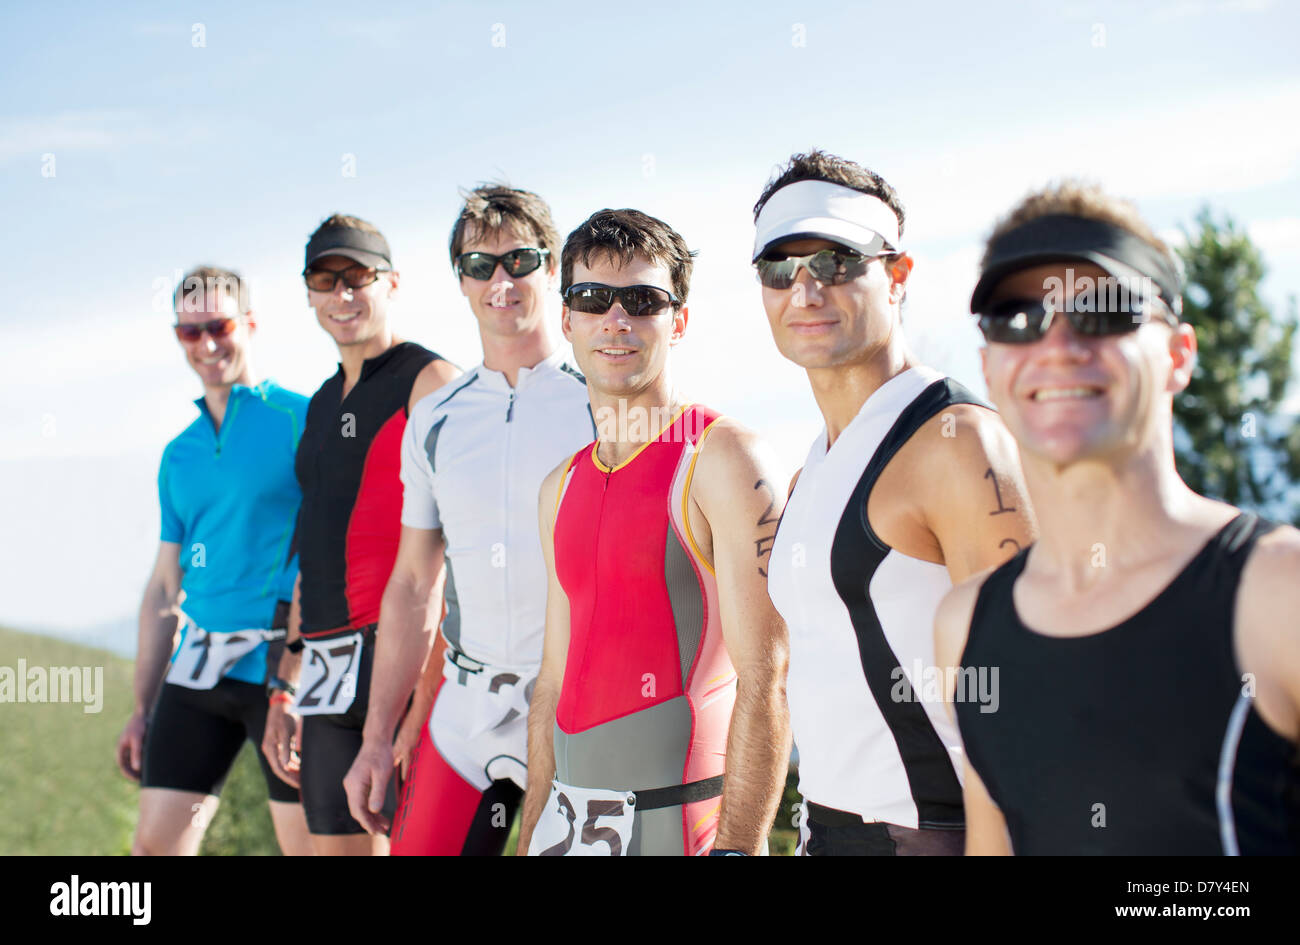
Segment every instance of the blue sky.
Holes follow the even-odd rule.
[[[0,522],[0,622],[78,630],[131,616],[157,544],[156,464],[164,443],[190,421],[199,390],[172,338],[158,288],[198,261],[235,267],[250,277],[259,320],[258,371],[309,394],[335,369],[335,350],[313,320],[297,275],[305,236],[331,211],[354,212],[386,232],[404,276],[397,328],[467,366],[478,359],[477,335],[446,261],[445,237],[458,207],[457,188],[499,177],[550,199],[563,233],[600,206],[635,206],[669,221],[699,250],[689,335],[675,357],[679,386],[768,435],[787,469],[795,469],[820,423],[803,375],[774,351],[746,254],[752,234],[749,210],[773,167],[794,151],[819,146],[872,166],[896,186],[909,210],[905,242],[918,261],[904,317],[920,357],[978,387],[976,337],[964,312],[983,235],[1024,191],[1063,175],[1084,175],[1131,199],[1171,239],[1204,203],[1246,225],[1271,266],[1265,297],[1279,305],[1300,290],[1300,78],[1294,50],[1300,7],[1267,0],[1157,0],[1125,3],[663,3],[610,10],[585,4],[459,3],[386,4],[368,19],[355,4],[35,4],[8,10],[0,51],[0,184],[9,303],[0,314]]]

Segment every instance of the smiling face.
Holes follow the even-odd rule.
[[[820,285],[803,266],[799,269],[794,283],[789,289],[762,288],[762,298],[776,346],[783,356],[806,369],[832,368],[867,361],[888,345],[898,326],[897,307],[902,298],[911,267],[911,257],[903,256],[887,265],[883,259],[872,259],[861,276],[839,285]],[[805,239],[780,244],[775,251],[788,256],[806,255],[825,249],[845,249],[838,244],[822,239]]]
[[[200,324],[223,318],[233,319],[236,325],[230,334],[219,338],[206,331],[195,342],[179,341],[187,360],[206,388],[226,387],[244,380],[249,369],[249,348],[255,324],[250,314],[240,315],[238,301],[235,297],[220,291],[206,292],[201,310],[184,310],[193,307],[189,300],[176,315],[177,324]]]
[[[664,377],[669,351],[684,335],[688,317],[687,308],[669,306],[654,315],[632,316],[617,301],[602,315],[572,312],[567,306],[563,309],[562,324],[565,337],[571,344],[580,369],[594,391],[610,397],[631,398],[653,386]],[[592,258],[590,266],[574,262],[572,280],[574,285],[591,282],[612,286],[651,285],[672,293],[672,284],[668,267],[638,254],[625,267],[606,254],[600,253]]]
[[[1056,315],[1043,339],[1027,344],[989,343],[981,352],[989,394],[1026,457],[1035,456],[1059,468],[1085,460],[1116,461],[1171,438],[1172,396],[1186,387],[1195,363],[1196,342],[1193,330],[1186,324],[1173,328],[1155,319],[1126,334],[1096,337],[1078,335],[1064,315]],[[1008,275],[996,287],[989,304],[1011,299],[1042,300],[1047,292],[1045,281],[1054,277],[1068,284],[1083,277],[1105,277],[1105,271],[1091,263],[1043,264]],[[1075,280],[1068,279],[1067,269],[1073,268]]]
[[[556,264],[553,257],[548,257],[542,266],[530,273],[515,277],[509,275],[502,264],[498,263],[490,279],[478,280],[463,274],[459,277],[460,290],[466,297],[483,333],[502,338],[524,335],[539,331],[545,319],[545,297],[556,288]],[[516,249],[529,247],[538,248],[538,241],[524,238],[507,229],[482,234],[468,240],[461,249],[462,253],[480,252],[500,256]]]
[[[387,317],[389,304],[397,289],[398,272],[379,272],[376,281],[360,288],[348,288],[342,278],[337,279],[333,290],[328,292],[307,289],[308,303],[315,311],[319,323],[341,348],[356,345],[364,345],[383,335],[387,328]],[[362,266],[352,258],[332,254],[313,261],[310,268],[336,272]]]

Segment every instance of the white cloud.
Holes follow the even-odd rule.
[[[88,111],[67,111],[55,115],[30,118],[13,118],[0,121],[0,161],[20,156],[33,157],[46,153],[58,153],[64,151],[103,151],[119,146],[137,118],[133,112],[119,110],[92,110]]]
[[[923,151],[897,163],[904,170],[891,180],[908,199],[910,238],[923,240],[967,237],[988,232],[996,219],[1029,190],[1061,177],[1074,176],[1098,182],[1110,192],[1135,200],[1215,196],[1263,188],[1300,177],[1300,123],[1279,120],[1279,116],[1300,114],[1300,80],[1252,88],[1236,88],[1210,97],[1169,107],[1166,103],[1148,102],[1117,109],[1100,101],[1090,113],[1073,107],[1029,121],[1000,119],[995,132],[949,142],[946,151]],[[1044,169],[1041,177],[1027,176],[1026,168]]]
[[[1266,263],[1277,257],[1293,257],[1300,256],[1300,218],[1295,216],[1256,221],[1248,225],[1248,234],[1264,256]]]

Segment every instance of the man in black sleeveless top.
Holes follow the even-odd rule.
[[[300,789],[313,848],[317,855],[385,855],[388,851],[387,837],[371,837],[351,815],[342,782],[361,746],[380,602],[395,560],[401,531],[400,443],[410,409],[422,398],[454,379],[460,371],[437,354],[394,335],[387,313],[400,283],[387,241],[375,226],[357,217],[335,214],[323,222],[308,240],[303,275],[310,307],[339,350],[339,370],[321,386],[310,402],[294,465],[303,496],[294,543],[301,560],[288,626],[288,641],[268,683],[269,706],[262,748],[276,774]],[[409,745],[428,715],[429,700],[413,705],[401,742]],[[389,816],[396,807],[396,790],[390,790],[387,803]]]
[[[1188,384],[1196,363],[1196,333],[1181,321],[1180,275],[1170,252],[1130,206],[1083,185],[1068,183],[1029,196],[994,230],[971,303],[985,337],[984,368],[991,397],[1017,441],[1042,537],[1010,561],[954,587],[935,618],[939,665],[957,667],[945,678],[966,751],[967,852],[974,854],[1279,854],[1300,852],[1300,779],[1297,768],[1300,702],[1300,532],[1193,493],[1175,471],[1171,402]],[[980,678],[998,694],[993,704],[969,701]]]

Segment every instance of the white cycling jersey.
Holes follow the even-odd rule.
[[[512,389],[503,374],[480,365],[419,401],[412,410],[403,438],[401,469],[404,492],[401,522],[406,527],[443,530],[448,575],[443,633],[450,647],[476,662],[500,669],[535,669],[541,661],[547,591],[547,578],[538,528],[539,489],[546,474],[596,436],[583,376],[557,352],[531,368],[522,368]]]

